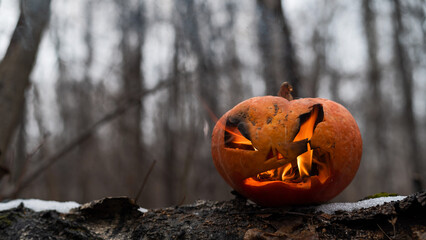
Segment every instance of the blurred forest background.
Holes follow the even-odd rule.
[[[50,1],[46,0],[0,0],[0,172],[0,198],[35,198],[84,202],[108,196],[121,195],[135,197],[143,182],[144,188],[138,203],[145,207],[160,207],[192,202],[197,199],[223,200],[231,198],[230,189],[215,170],[210,154],[210,135],[216,119],[240,101],[254,96],[275,95],[282,81],[290,81],[295,88],[297,97],[324,97],[340,102],[351,111],[358,123],[363,137],[363,158],[357,175],[352,184],[334,201],[353,201],[381,191],[409,194],[425,187],[426,127],[426,5],[425,0],[357,1],[308,0],[304,1],[254,0],[250,1],[224,0],[107,0]],[[153,172],[144,181],[151,167]]]

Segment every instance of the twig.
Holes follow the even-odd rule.
[[[140,187],[138,192],[136,196],[134,201],[135,201],[136,204],[141,194],[142,193],[145,186],[154,167],[156,163],[156,160],[154,160],[151,164],[151,165],[142,183],[141,187]]]
[[[117,117],[122,115],[129,109],[134,106],[141,104],[140,98],[157,91],[169,85],[169,81],[162,81],[152,88],[148,90],[145,90],[138,94],[134,96],[127,98],[125,102],[114,110],[106,115],[96,122],[84,132],[73,140],[67,144],[60,150],[42,162],[45,162],[35,170],[28,176],[18,185],[15,188],[10,194],[6,194],[6,198],[17,195],[21,191],[27,187],[39,176],[47,169],[68,153],[72,150],[77,146],[81,144],[91,137],[95,131],[99,128]]]
[[[396,232],[396,228],[395,224],[396,226],[397,217],[395,216],[388,220],[388,222],[392,224],[393,230],[393,238],[395,238]]]
[[[186,195],[183,195],[183,196],[177,205],[178,206],[184,205],[182,204],[184,203],[186,199]]]
[[[313,217],[311,218],[316,217],[316,215],[308,214],[297,212],[288,211],[283,214],[297,215],[300,216]]]
[[[30,152],[26,157],[22,171],[19,176],[17,182],[17,186],[21,185],[22,182],[26,173],[29,161],[34,157],[36,153],[38,153],[43,146],[46,142],[50,135],[49,133],[44,135],[42,140],[35,149]],[[14,191],[13,194],[15,194],[11,197],[15,198],[18,193]]]
[[[389,237],[379,225],[378,223],[377,225],[378,227],[382,232],[388,239],[392,240],[393,239]]]
[[[34,156],[35,154],[39,152],[39,151],[43,146],[46,142],[46,141],[50,135],[50,133],[47,133],[46,135],[45,133],[42,140],[36,148],[27,155],[26,160],[27,161],[31,160]]]

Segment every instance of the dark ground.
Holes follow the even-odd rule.
[[[86,204],[68,214],[61,214],[55,211],[34,212],[22,206],[9,210],[0,212],[0,239],[7,239],[426,239],[426,192],[424,191],[409,196],[401,201],[387,203],[380,206],[349,212],[337,212],[331,215],[316,212],[311,207],[266,208],[247,203],[245,199],[238,197],[232,200],[223,202],[199,201],[194,204],[160,209],[151,209],[145,213],[138,211],[139,207],[127,198],[107,198]]]

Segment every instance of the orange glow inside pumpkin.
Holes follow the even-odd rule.
[[[297,162],[292,162],[276,169],[272,169],[258,174],[254,177],[245,180],[247,184],[254,185],[262,185],[269,181],[281,181],[290,184],[296,184],[300,187],[305,188],[309,188],[311,183],[310,177],[316,176],[320,182],[324,182],[329,177],[329,168],[327,165],[327,154],[321,154],[318,149],[311,149],[310,143],[308,143],[306,152],[297,157]],[[243,135],[236,126],[228,126],[224,129],[229,136],[226,145],[232,148],[246,150],[252,150],[257,151],[250,140],[243,136]],[[309,113],[309,117],[303,121],[296,136],[293,140],[294,142],[306,139],[310,140],[313,135],[319,114],[319,107],[314,106],[312,111]],[[283,155],[277,151],[276,153],[277,159],[282,159]]]
[[[305,188],[309,188],[311,183],[310,177],[314,176],[317,177],[320,182],[325,182],[329,175],[329,168],[326,163],[328,158],[326,154],[320,154],[319,149],[315,149],[318,153],[314,155],[314,149],[311,148],[310,143],[308,143],[306,152],[298,156],[296,163],[289,163],[281,167],[264,172],[259,174],[255,177],[246,180],[246,183],[253,185],[262,185],[262,182],[273,181],[282,181],[291,184],[296,184],[300,187]],[[319,112],[319,108],[314,106],[307,120],[301,124],[299,131],[293,140],[294,142],[306,139],[310,140],[313,135],[316,123],[317,123]],[[283,157],[279,152],[276,157],[281,158]]]
[[[313,134],[314,130],[315,123],[317,119],[318,115],[318,108],[315,107],[311,113],[311,114],[307,121],[302,124],[298,133],[293,141],[297,141],[301,140],[306,139],[310,140]],[[312,165],[313,151],[308,143],[307,149],[308,148],[307,152],[302,154],[297,157],[297,164],[300,177],[306,177],[310,175]],[[282,180],[285,181],[287,177],[290,173],[291,167],[285,166],[284,167],[282,176]]]

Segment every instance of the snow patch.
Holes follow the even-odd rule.
[[[138,211],[139,211],[143,213],[149,212],[147,211],[149,210],[141,207],[140,207],[139,206]]]
[[[383,197],[371,199],[364,200],[352,203],[334,203],[324,204],[317,207],[316,206],[316,211],[321,212],[323,212],[327,214],[332,214],[337,211],[343,211],[350,212],[355,210],[377,206],[386,203],[394,201],[400,201],[406,198],[406,196],[397,196],[393,197]]]
[[[18,200],[13,200],[8,202],[0,203],[0,211],[2,211],[12,209],[18,207],[21,203],[25,206],[24,207],[32,210],[37,212],[42,211],[50,210],[54,210],[61,213],[68,213],[72,208],[76,208],[80,206],[80,204],[70,201],[66,202],[48,201],[36,199],[16,199]]]

